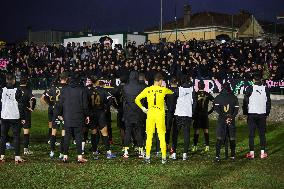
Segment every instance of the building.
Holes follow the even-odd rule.
[[[176,40],[184,41],[189,40],[194,38],[198,40],[205,40],[216,39],[217,36],[222,34],[234,39],[235,38],[261,37],[265,32],[260,21],[257,20],[253,15],[246,11],[241,11],[237,14],[231,15],[223,13],[211,12],[201,12],[192,14],[191,7],[190,5],[184,5],[184,17],[176,19],[175,21],[168,22],[163,25],[163,31],[161,32],[158,27],[149,28],[144,32],[148,34],[148,39],[155,43],[159,42],[159,39],[169,42],[173,42]]]
[[[72,42],[76,43],[80,43],[82,46],[85,41],[87,45],[93,44],[91,43],[99,43],[101,38],[106,36],[112,39],[113,43],[112,44],[113,48],[115,44],[122,44],[123,47],[129,41],[133,42],[134,40],[136,43],[136,45],[140,45],[145,43],[147,40],[147,36],[146,34],[132,33],[104,33],[106,34],[94,35],[90,34],[86,36],[73,36],[65,37],[64,40],[64,46],[67,46],[68,43],[72,43]]]

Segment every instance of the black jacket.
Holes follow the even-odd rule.
[[[136,123],[139,121],[143,121],[143,116],[144,114],[141,109],[137,106],[135,102],[135,98],[145,89],[145,85],[141,84],[139,84],[138,79],[138,72],[132,71],[130,74],[129,78],[129,82],[123,88],[123,93],[122,91],[123,97],[123,117],[126,123]]]
[[[75,82],[63,88],[62,92],[60,96],[59,104],[58,109],[59,109],[57,117],[59,115],[63,115],[63,116],[65,127],[83,127],[85,119],[89,114],[88,102],[87,93],[85,89]]]
[[[238,99],[232,92],[227,92],[226,90],[222,90],[220,94],[215,98],[214,103],[214,107],[215,111],[219,114],[218,120],[223,122],[228,118],[232,118],[234,123],[234,120],[237,115],[239,110],[239,106]]]

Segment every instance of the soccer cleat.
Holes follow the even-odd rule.
[[[32,151],[27,148],[24,148],[24,155],[32,155],[34,153]]]
[[[100,159],[99,158],[99,153],[100,155],[99,151],[95,151],[97,152],[93,152],[92,156],[93,154],[93,159],[96,160]]]
[[[261,153],[260,158],[263,159],[267,158],[268,156],[269,155],[265,152],[263,153]]]
[[[146,163],[144,164],[150,164],[150,158],[145,158],[144,162]]]
[[[128,159],[129,158],[129,154],[128,153],[124,153],[123,156],[124,159]]]
[[[221,160],[222,159],[218,156],[216,157],[215,158],[215,162],[220,162]]]
[[[197,152],[197,146],[193,146],[192,151],[193,152]]]
[[[54,152],[52,151],[51,150],[49,155],[52,160],[54,157]]]
[[[17,158],[19,159],[15,159],[15,164],[19,164],[25,162],[25,160],[21,158]]]
[[[110,152],[111,153],[107,152],[106,157],[107,159],[111,159],[116,158],[116,155]]]
[[[63,161],[64,155],[61,153],[60,152],[59,159],[61,161]]]
[[[0,163],[4,163],[5,161],[5,156],[3,155],[1,155],[0,159]]]
[[[204,151],[207,152],[209,152],[209,146],[206,146]]]
[[[230,159],[233,161],[235,161],[235,156],[231,156]]]
[[[188,159],[187,153],[183,153],[183,161],[184,161]]]
[[[68,163],[68,158],[63,158],[62,161],[64,163]]]
[[[13,150],[14,148],[10,143],[6,143],[6,149],[9,150]]]
[[[55,142],[56,147],[57,146],[60,146],[60,143],[59,142]]]
[[[166,164],[167,161],[166,158],[162,158],[162,164]]]
[[[176,160],[177,158],[176,157],[176,153],[172,153],[169,157],[171,159]]]
[[[249,159],[254,159],[254,154],[253,154],[249,152],[246,154],[246,158]]]
[[[156,158],[160,158],[161,156],[161,152],[159,151],[157,152],[156,153]]]
[[[77,162],[81,164],[86,163],[88,160],[84,158],[78,158]]]
[[[145,151],[144,153],[143,148],[138,155],[138,158],[143,159],[145,156]]]

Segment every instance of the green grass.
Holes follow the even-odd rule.
[[[64,164],[56,160],[50,160],[48,156],[49,150],[49,146],[45,143],[47,134],[47,119],[46,112],[37,112],[33,113],[33,124],[31,132],[31,145],[34,155],[25,158],[27,162],[16,166],[13,162],[13,152],[8,151],[7,156],[8,160],[5,164],[0,164],[0,188],[98,188],[186,188],[284,188],[284,123],[269,123],[267,130],[267,138],[269,158],[265,160],[261,160],[258,156],[255,160],[246,160],[243,155],[247,152],[248,140],[248,130],[246,125],[243,121],[238,122],[237,131],[237,160],[233,162],[224,159],[219,165],[213,161],[214,157],[215,129],[216,122],[212,120],[210,131],[210,143],[211,149],[208,154],[204,154],[200,151],[194,155],[190,155],[190,159],[186,161],[179,160],[175,161],[170,160],[166,165],[162,165],[159,159],[153,158],[150,165],[145,165],[142,160],[132,157],[126,161],[119,157],[113,160],[106,160],[103,155],[100,160],[92,160],[89,152],[86,156],[90,161],[82,166],[76,163],[75,146],[71,147],[70,163]],[[114,121],[113,131],[116,144],[112,147],[114,151],[120,153],[121,148],[118,130]],[[182,144],[182,137],[179,141],[179,148],[178,155],[181,156]],[[255,141],[258,146],[259,141],[257,136]],[[202,143],[203,138],[201,134],[200,142]],[[257,148],[256,154],[258,155],[259,149]],[[203,148],[201,143],[199,149]]]

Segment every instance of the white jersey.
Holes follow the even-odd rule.
[[[1,100],[2,104],[1,117],[3,119],[20,119],[20,115],[18,105],[18,101],[17,103],[16,96],[17,88],[9,89],[5,88],[3,88],[2,96]]]
[[[179,95],[177,99],[176,107],[174,115],[179,116],[193,117],[192,116],[193,95],[192,97],[193,90],[193,87],[188,88],[180,87],[179,88]]]
[[[267,98],[266,93],[265,86],[253,85],[253,90],[251,96],[249,98],[248,109],[248,113],[251,114],[265,114],[266,112],[266,106]]]

